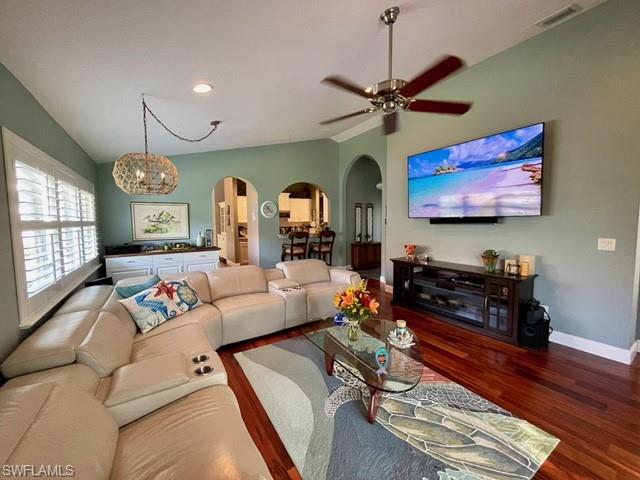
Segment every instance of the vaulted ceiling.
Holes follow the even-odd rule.
[[[149,123],[150,151],[166,154],[178,154],[330,137],[362,121],[363,117],[320,127],[317,121],[364,108],[363,99],[335,90],[319,83],[328,74],[342,74],[366,86],[386,78],[387,35],[384,26],[378,19],[380,12],[393,4],[388,0],[107,0],[3,0],[0,4],[0,60],[31,92],[40,103],[97,162],[114,161],[121,153],[143,150],[140,93],[146,92],[149,106],[171,127],[184,136],[199,137],[208,130],[211,119],[223,120],[219,130],[202,143],[184,143],[167,135],[156,123]],[[444,53],[458,54],[471,65],[544,31],[534,23],[571,3],[565,0],[400,0],[401,13],[395,29],[394,76],[409,80]],[[214,91],[203,96],[192,92],[192,85],[202,82],[214,84]],[[583,11],[605,0],[577,0]]]

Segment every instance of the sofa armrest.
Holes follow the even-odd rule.
[[[331,282],[347,284],[354,285],[358,284],[361,280],[360,276],[357,272],[345,269],[339,268],[330,268],[329,271],[330,272]]]
[[[276,268],[272,268],[274,269],[265,269],[264,272],[268,283],[269,282],[273,280],[280,280],[285,278],[284,273],[280,270]]]
[[[284,291],[284,290],[300,288],[300,284],[292,280],[286,279],[282,278],[284,279],[272,280],[268,282],[269,291],[271,292],[275,290],[280,291]]]

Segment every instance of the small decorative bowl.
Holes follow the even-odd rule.
[[[405,349],[409,348],[415,344],[413,334],[407,330],[402,333],[398,332],[397,329],[394,329],[389,333],[388,338],[389,342],[395,347],[401,349]]]

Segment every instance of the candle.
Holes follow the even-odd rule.
[[[404,334],[406,331],[406,321],[404,320],[397,320],[396,323],[397,330],[398,334]]]

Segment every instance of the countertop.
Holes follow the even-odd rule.
[[[156,250],[145,252],[126,253],[120,254],[105,255],[104,258],[130,257],[131,256],[146,256],[155,255],[183,253],[197,252],[210,251],[217,251],[222,250],[218,247],[212,246],[214,247],[205,247],[197,248],[197,247],[185,249]]]

